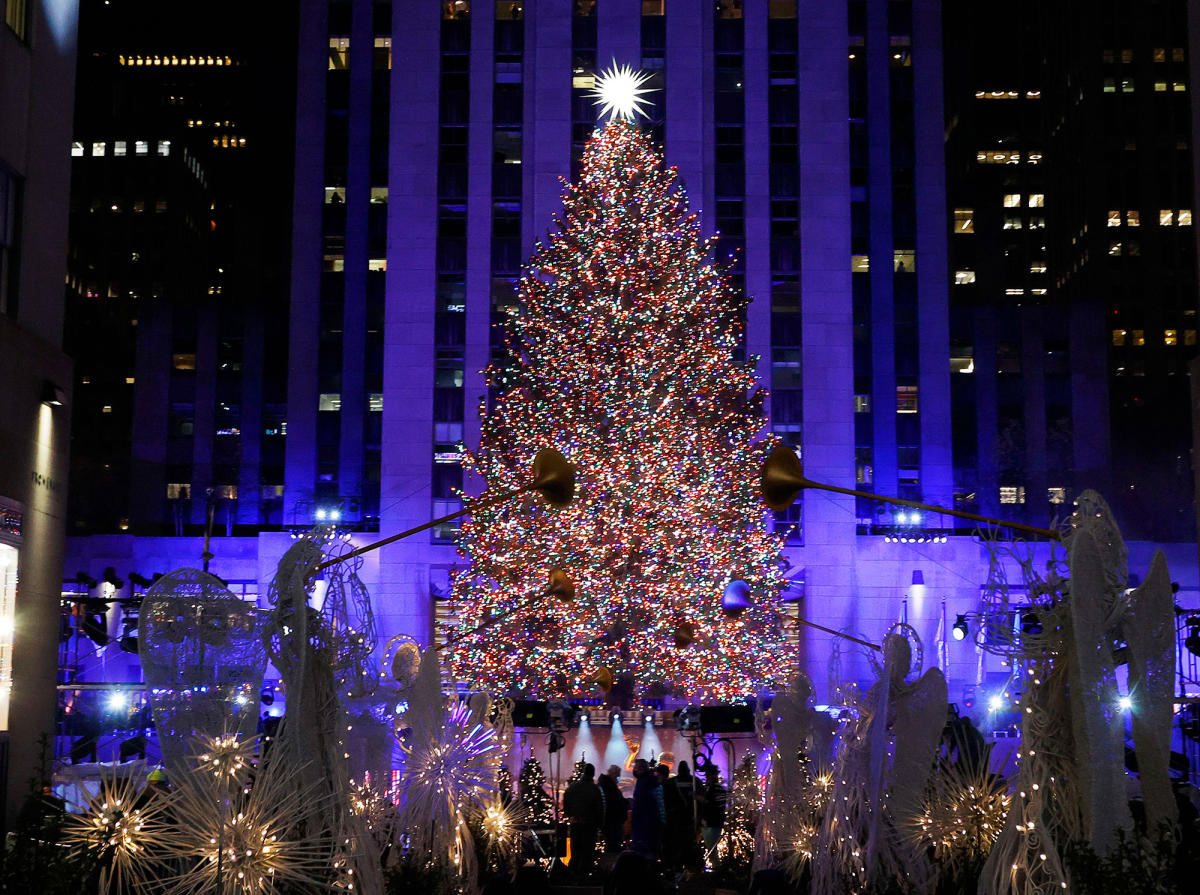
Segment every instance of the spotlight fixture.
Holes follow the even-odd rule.
[[[103,581],[113,587],[114,589],[119,590],[124,586],[124,581],[118,577],[113,566],[109,566],[104,569],[103,577]]]
[[[66,395],[65,390],[49,380],[44,380],[41,392],[41,403],[50,407],[62,406],[65,402]]]
[[[275,699],[273,688],[269,686],[264,686],[260,695],[260,700],[263,705],[270,706],[274,703]],[[401,713],[398,709],[397,714]]]
[[[1118,699],[1118,707],[1120,711],[1125,712],[1130,711],[1133,705],[1133,702],[1131,697],[1127,695],[1121,695]]]
[[[960,641],[964,640],[969,635],[969,629],[965,614],[958,614],[952,629],[952,635],[955,640]]]
[[[135,572],[129,572],[128,577],[132,584],[143,589],[151,587],[153,585],[154,581],[143,576]]]
[[[1022,614],[1021,619],[1021,633],[1024,635],[1036,635],[1042,633],[1043,629],[1042,622],[1037,612],[1031,610]]]
[[[74,580],[78,583],[86,586],[89,591],[99,586],[99,582],[84,571],[78,571]]]
[[[1002,696],[998,694],[995,694],[990,697],[988,701],[988,708],[990,712],[998,712],[1003,708],[1004,700]]]

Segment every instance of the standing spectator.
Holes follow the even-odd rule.
[[[624,827],[628,812],[626,801],[617,784],[621,774],[621,766],[613,764],[609,767],[607,772],[599,777],[599,787],[604,799],[604,810],[603,833],[605,841],[605,854],[613,854],[621,852],[624,842]]]
[[[563,800],[563,809],[568,819],[571,848],[571,869],[583,878],[589,876],[594,868],[594,862],[597,834],[603,819],[603,797],[595,782],[595,767],[587,763],[584,768],[583,776],[566,790]]]
[[[659,843],[662,827],[665,821],[665,811],[662,792],[655,774],[651,772],[648,763],[645,759],[637,759],[633,765],[633,773],[636,780],[633,797],[632,818],[632,850],[650,860],[657,860],[659,853]]]
[[[721,835],[726,815],[727,790],[721,784],[716,766],[710,763],[704,769],[706,783],[697,793],[697,798],[701,827],[701,834],[706,854],[711,855]]]
[[[692,830],[691,819],[685,802],[674,779],[669,776],[668,766],[660,764],[655,769],[664,804],[666,824],[664,828],[663,845],[664,861],[673,869],[681,868],[684,864]]]

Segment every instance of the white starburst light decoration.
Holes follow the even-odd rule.
[[[651,73],[636,71],[629,65],[617,66],[614,60],[611,66],[597,76],[591,94],[594,98],[593,103],[600,107],[600,116],[607,116],[610,121],[617,119],[633,120],[635,115],[646,115],[643,107],[648,103],[643,97],[656,89],[643,87],[652,77]]]

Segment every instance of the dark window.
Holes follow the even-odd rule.
[[[20,180],[0,164],[0,313],[15,318],[17,309],[17,290],[20,206]]]

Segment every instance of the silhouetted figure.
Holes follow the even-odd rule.
[[[623,851],[624,837],[624,826],[629,812],[625,797],[621,792],[617,783],[621,774],[621,766],[613,764],[609,767],[607,772],[600,776],[598,783],[604,799],[604,813],[603,830],[606,854],[615,854]]]
[[[665,811],[662,792],[655,774],[651,772],[646,759],[637,759],[633,766],[633,773],[636,780],[633,797],[632,818],[632,850],[650,860],[657,860],[662,826],[665,821]]]
[[[726,817],[727,790],[720,782],[718,769],[710,763],[704,770],[706,781],[704,786],[697,792],[698,810],[701,826],[701,834],[706,853],[712,853],[721,835]]]
[[[594,766],[589,763],[585,765],[582,778],[567,788],[563,798],[563,809],[568,819],[571,848],[571,870],[580,876],[587,877],[593,871],[597,836],[600,826],[604,822],[602,794],[594,780],[595,772]]]

